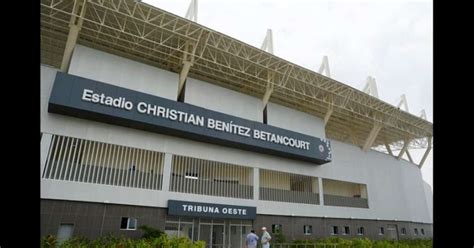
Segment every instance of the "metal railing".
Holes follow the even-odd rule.
[[[341,196],[334,195],[324,194],[324,205],[333,206],[355,207],[360,208],[368,208],[368,199],[362,198],[351,197]]]
[[[306,192],[294,191],[279,189],[260,187],[260,200],[268,200],[272,201],[291,202],[296,203],[313,204],[319,204],[319,193]]]

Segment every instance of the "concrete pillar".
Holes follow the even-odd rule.
[[[323,182],[321,177],[318,177],[319,194],[320,205],[324,205],[324,197]]]
[[[165,153],[164,161],[163,180],[162,191],[165,192],[169,192],[169,188],[171,176],[172,156],[173,155],[169,153]]]
[[[259,168],[253,168],[253,186],[254,200],[259,200]]]
[[[40,144],[40,161],[41,165],[40,178],[42,175],[47,161],[48,153],[49,155],[49,150],[52,140],[52,134],[44,133],[43,133]]]
[[[68,36],[64,53],[61,65],[61,71],[67,73],[69,69],[69,67],[74,49],[76,45],[79,33],[81,27],[76,25],[72,25],[71,27],[70,25],[70,30]]]

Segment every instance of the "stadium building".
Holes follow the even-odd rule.
[[[41,235],[54,234],[62,239],[73,236],[96,237],[110,233],[118,236],[139,237],[141,224],[158,228],[171,235],[187,236],[194,240],[204,240],[211,247],[241,247],[245,235],[253,228],[267,227],[271,234],[281,231],[288,240],[329,237],[387,239],[432,238],[431,191],[423,181],[420,169],[431,149],[432,123],[319,73],[312,71],[189,20],[144,3],[128,0],[41,0]],[[420,163],[414,162],[409,153],[412,147],[427,149]],[[381,146],[386,148],[385,153],[374,149]]]

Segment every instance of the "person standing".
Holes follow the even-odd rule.
[[[249,234],[246,236],[245,247],[248,248],[256,248],[257,246],[257,242],[259,238],[255,233],[254,229],[253,231],[252,229]]]
[[[265,248],[270,248],[270,243],[271,237],[269,233],[267,231],[266,227],[262,227],[263,234],[262,235],[261,239],[262,247]]]

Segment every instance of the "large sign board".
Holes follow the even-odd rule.
[[[139,129],[221,145],[274,155],[302,160],[320,164],[331,162],[331,150],[329,141],[284,129],[214,111],[189,104],[175,101],[160,97],[68,74],[57,72],[48,107],[49,112],[56,113]]]
[[[206,203],[184,201],[168,200],[168,215],[180,216],[197,217],[215,218],[236,219],[256,219],[256,207],[229,205]]]

